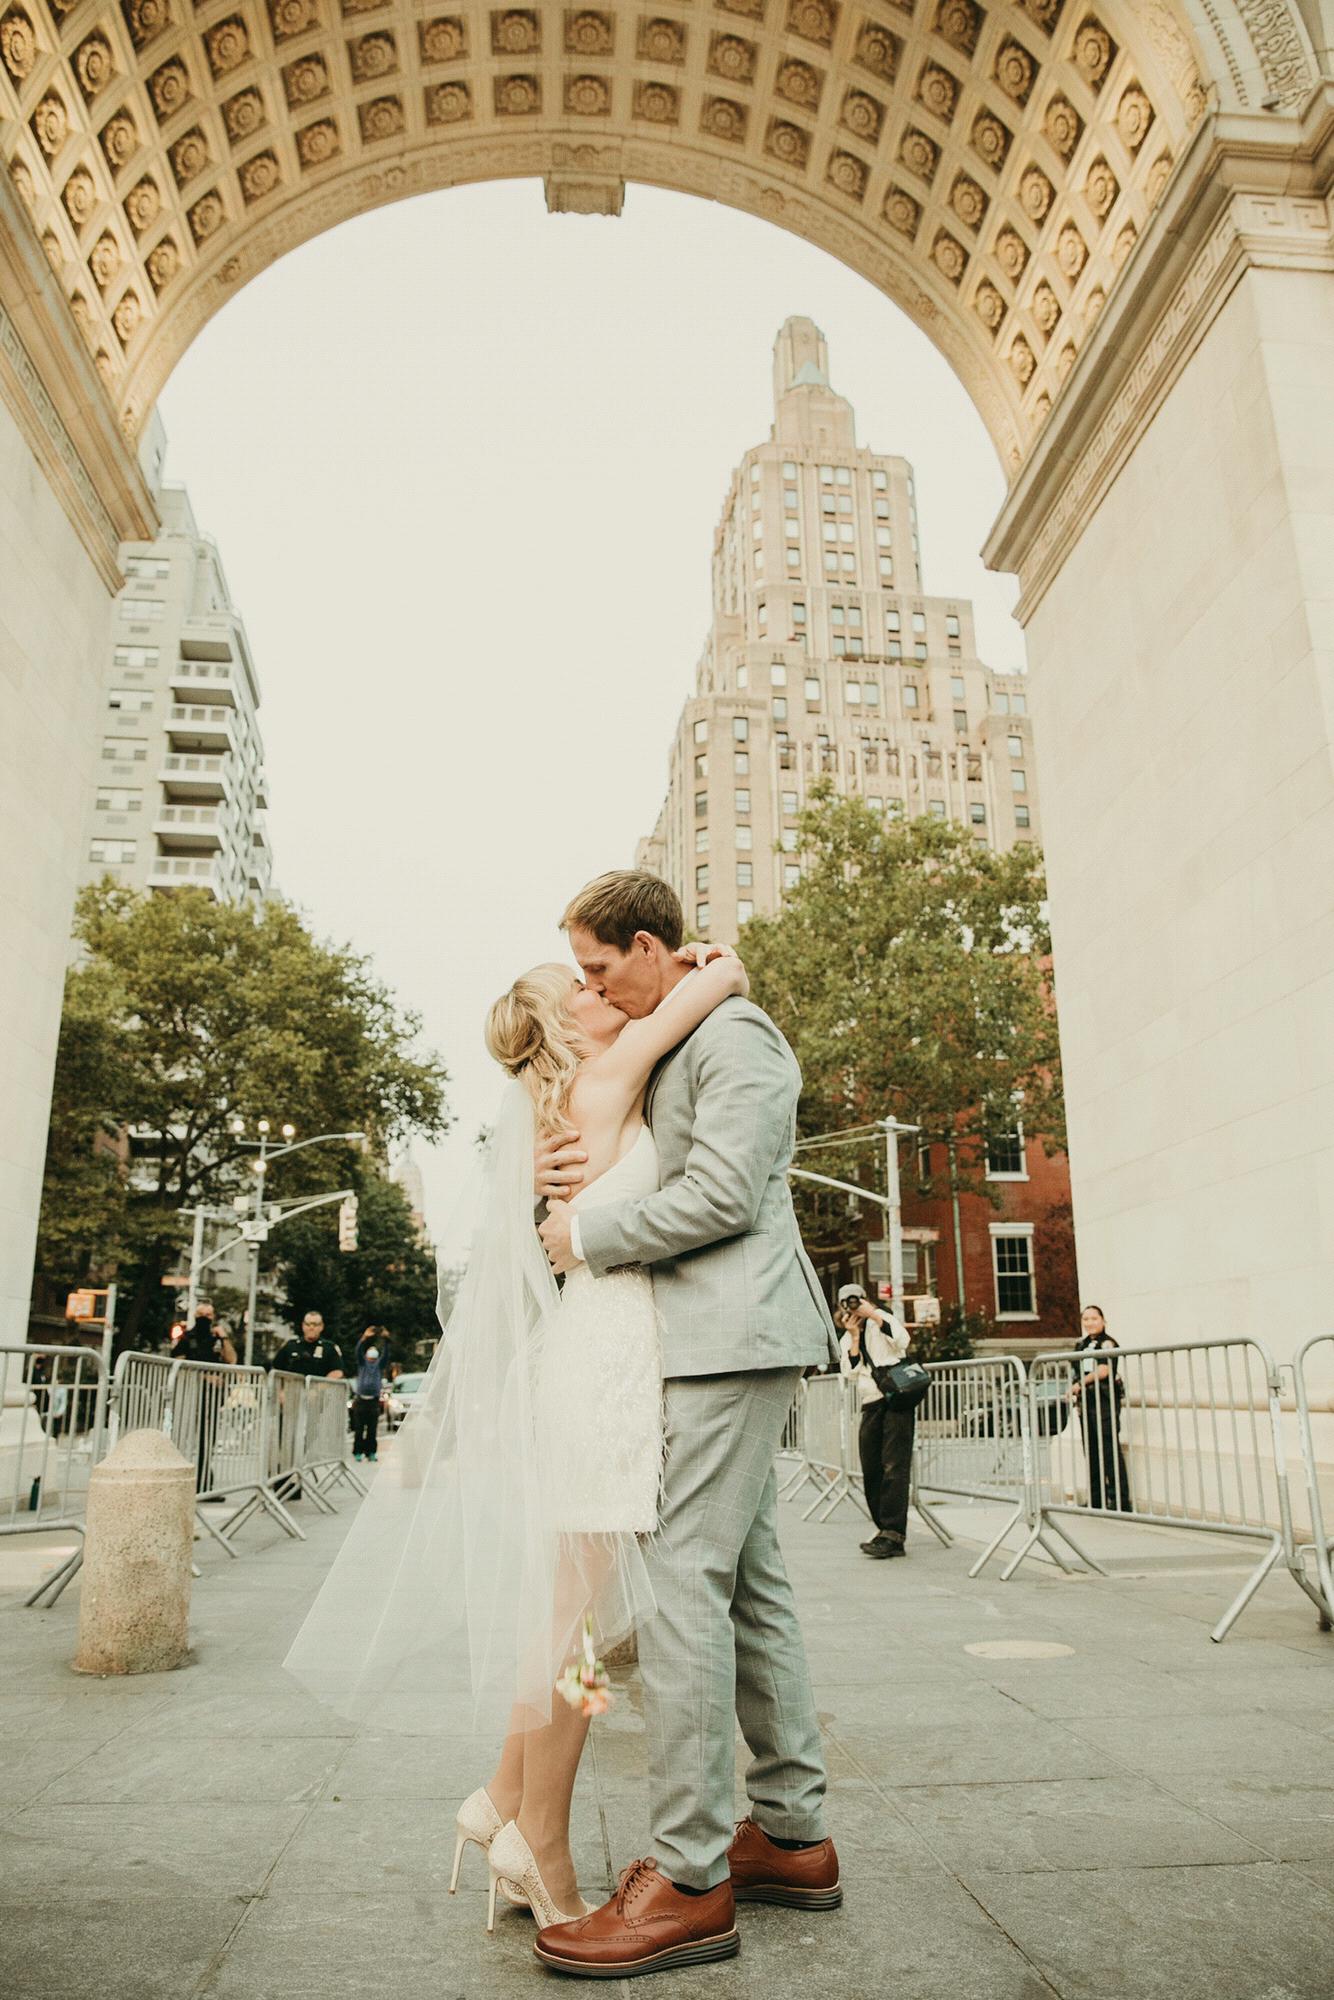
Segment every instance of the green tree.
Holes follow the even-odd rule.
[[[117,1274],[130,1339],[159,1333],[169,1306],[159,1282],[179,1253],[182,1207],[222,1202],[253,1184],[250,1152],[231,1131],[238,1116],[252,1133],[259,1117],[292,1122],[301,1134],[364,1130],[373,1157],[411,1133],[432,1139],[447,1129],[446,1071],[434,1053],[417,1049],[420,1022],[376,979],[367,958],[315,937],[294,908],[274,900],[258,910],[216,903],[200,891],[139,895],[108,880],[81,892],[74,930],[83,955],[67,976],[39,1239],[39,1269],[61,1279]],[[275,1163],[269,1192],[285,1196],[351,1182],[360,1156],[351,1146],[327,1146]]]
[[[285,1315],[296,1327],[305,1311],[318,1310],[347,1355],[368,1324],[384,1325],[393,1337],[398,1360],[416,1360],[428,1351],[440,1334],[436,1311],[439,1283],[434,1255],[419,1242],[408,1199],[402,1190],[371,1163],[363,1163],[355,1184],[359,1202],[357,1251],[344,1253],[338,1249],[337,1207],[316,1210],[276,1229],[269,1240],[267,1265],[280,1277],[287,1296]]]
[[[774,1016],[794,1047],[805,1076],[799,1123],[804,1135],[841,1132],[893,1114],[953,1154],[959,1189],[989,1194],[983,1153],[986,1138],[1022,1123],[1054,1152],[1065,1140],[1042,857],[1026,846],[999,855],[958,826],[926,817],[887,825],[856,798],[839,797],[826,780],[815,787],[798,828],[803,874],[776,916],[747,924],[742,947],[756,1000]],[[857,1210],[845,1197],[802,1189],[797,1201],[814,1251],[831,1254],[858,1241]],[[869,1143],[864,1151],[830,1147],[802,1153],[802,1166],[864,1184],[883,1170],[869,1164],[879,1150]]]

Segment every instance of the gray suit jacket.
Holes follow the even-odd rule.
[[[790,1047],[769,1017],[750,1002],[735,996],[723,1002],[653,1074],[646,1109],[659,1153],[661,1184],[657,1194],[582,1211],[579,1230],[584,1259],[595,1276],[631,1263],[650,1266],[662,1330],[663,1371],[668,1378],[838,1363],[838,1350],[830,1315],[798,1231],[786,1174],[794,1148],[800,1072]]]

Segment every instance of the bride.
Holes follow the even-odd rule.
[[[581,1659],[606,1652],[651,1613],[652,1598],[639,1541],[656,1528],[662,1459],[662,1387],[651,1279],[637,1266],[595,1278],[580,1264],[558,1292],[534,1228],[533,1153],[536,1140],[576,1128],[588,1158],[572,1212],[657,1191],[658,1159],[642,1110],[651,1071],[727,997],[748,993],[749,980],[735,952],[693,944],[676,955],[695,967],[646,1019],[629,1020],[561,964],[545,964],[520,977],[488,1014],[486,1043],[511,1080],[488,1149],[491,1187],[459,1296],[421,1392],[288,1656],[287,1666],[322,1697],[359,1716],[371,1708],[409,1728],[462,1729],[456,1703],[470,1699],[472,1727],[506,1730],[495,1772],[458,1810],[452,1893],[467,1843],[489,1851],[491,1929],[497,1893],[532,1908],[543,1926],[583,1915],[568,1838],[572,1790],[594,1705],[576,1686]],[[558,1679],[573,1686],[574,1700],[554,1698]]]

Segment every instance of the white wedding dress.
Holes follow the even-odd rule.
[[[596,1277],[581,1263],[566,1278],[559,1306],[545,1328],[534,1398],[537,1433],[547,1457],[547,1480],[560,1530],[566,1534],[649,1533],[656,1527],[663,1452],[661,1359],[651,1280],[641,1267],[627,1267]],[[593,1207],[655,1193],[660,1182],[657,1153],[649,1128],[643,1125],[631,1147],[612,1167],[571,1199],[570,1208],[581,1215]]]

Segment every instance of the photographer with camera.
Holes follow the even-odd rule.
[[[860,1547],[872,1559],[900,1558],[906,1554],[906,1530],[918,1384],[901,1390],[892,1384],[886,1395],[887,1371],[905,1364],[911,1336],[907,1326],[893,1314],[869,1302],[858,1284],[846,1284],[839,1290],[834,1319],[840,1330],[841,1372],[856,1382],[860,1410],[859,1451],[866,1503],[877,1533]],[[921,1377],[920,1393],[924,1393],[929,1379],[911,1363],[908,1372]]]

